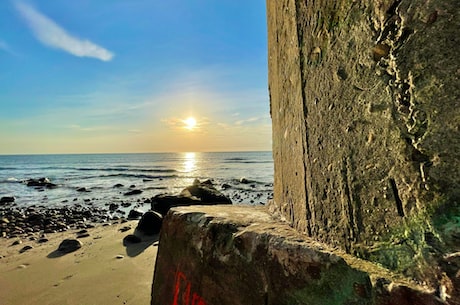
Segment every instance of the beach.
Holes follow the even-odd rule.
[[[226,195],[226,203],[253,205],[262,205],[273,196],[273,163],[270,152],[234,152],[230,153],[106,154],[80,155],[34,155],[0,156],[0,305],[49,304],[87,305],[92,304],[150,304],[152,282],[158,243],[157,236],[141,235],[136,228],[142,215],[151,209],[166,212],[170,205],[190,204],[211,204],[218,201],[215,194]],[[66,254],[56,250],[64,239],[79,239],[82,248]],[[141,238],[140,243],[123,240],[131,233]],[[195,183],[199,178],[203,183],[198,189]],[[189,198],[183,198],[185,187]]]
[[[86,229],[87,233],[79,235],[87,237],[78,238],[82,244],[81,248],[73,252],[66,254],[56,251],[63,239],[75,239],[82,229],[76,229],[63,232],[46,234],[48,241],[44,242],[22,238],[0,238],[0,305],[24,305],[29,304],[54,305],[127,304],[150,304],[151,287],[158,244],[157,236],[141,236],[143,242],[134,244],[128,244],[122,240],[129,234],[133,234],[138,221],[131,221],[125,222],[119,221],[108,225],[97,225],[93,228]],[[25,246],[33,247],[21,253]],[[12,245],[17,240],[22,240],[20,244]]]

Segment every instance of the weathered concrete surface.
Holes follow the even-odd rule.
[[[357,256],[378,263],[433,287],[444,287],[451,296],[450,301],[459,303],[459,259],[445,260],[460,251],[460,70],[458,50],[460,43],[460,6],[458,0],[415,0],[411,1],[365,0],[361,1],[289,0],[268,1],[269,79],[275,168],[274,203],[271,210],[278,212],[294,228],[318,240]]]
[[[393,304],[404,305],[444,304],[430,292],[409,282],[397,278],[382,268],[339,251],[330,249],[325,245],[308,238],[294,230],[285,223],[275,219],[262,208],[243,206],[219,205],[221,206],[197,206],[173,208],[164,220],[156,263],[152,294],[152,305],[289,305],[299,304],[312,305],[366,305],[370,304],[387,305]]]

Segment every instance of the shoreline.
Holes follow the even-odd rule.
[[[137,221],[131,221],[119,221],[105,225],[99,224],[85,230],[83,237],[78,238],[82,244],[82,248],[67,254],[57,254],[57,250],[61,241],[65,239],[75,239],[81,230],[77,228],[62,232],[46,234],[46,242],[24,238],[0,238],[0,305],[39,304],[59,305],[66,304],[72,305],[83,304],[150,304],[152,282],[158,243],[158,236],[141,236],[142,242],[134,244],[128,244],[122,240],[129,234],[133,234],[137,225]],[[33,247],[25,251],[20,250],[28,246]],[[14,244],[16,240],[21,240],[21,243]]]

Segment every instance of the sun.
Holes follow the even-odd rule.
[[[187,118],[187,119],[183,121],[185,125],[185,128],[189,130],[193,130],[197,125],[197,122],[195,118],[194,117],[191,117]]]

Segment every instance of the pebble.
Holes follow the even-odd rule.
[[[31,249],[33,249],[33,247],[29,245],[28,245],[26,246],[25,246],[18,251],[21,253],[23,253]]]
[[[117,255],[116,258],[118,259],[122,259],[125,257],[122,255]]]
[[[131,230],[131,227],[129,226],[125,226],[121,228],[120,227],[119,231],[124,232]]]
[[[21,240],[17,240],[15,241],[10,245],[13,246],[17,245],[22,244],[22,241]]]

